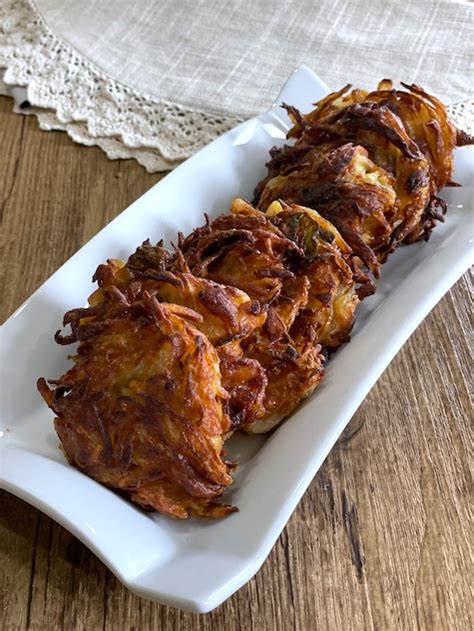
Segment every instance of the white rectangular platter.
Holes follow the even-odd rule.
[[[145,238],[175,240],[178,229],[186,233],[202,223],[204,211],[213,216],[226,212],[234,195],[251,198],[254,186],[263,176],[270,146],[283,143],[289,120],[278,104],[283,100],[305,111],[329,91],[312,72],[302,65],[289,79],[271,110],[233,129],[184,163],[124,211],[56,272],[0,329],[0,485],[50,515],[84,542],[130,590],[144,597],[187,610],[206,612],[219,605],[254,575],[264,561],[311,480],[364,397],[414,329],[473,260],[471,215],[474,204],[474,151],[468,147],[457,151],[455,177],[464,186],[444,192],[450,206],[446,222],[435,230],[430,241],[399,249],[385,266],[375,295],[364,301],[358,312],[353,339],[330,360],[324,382],[293,416],[270,437],[240,437],[233,439],[232,454],[241,462],[234,483],[224,497],[241,511],[216,522],[177,521],[155,514],[147,514],[69,466],[59,450],[51,414],[34,387],[38,376],[57,377],[68,367],[67,352],[52,341],[66,310],[85,304],[93,286],[90,279],[98,264],[109,258],[126,258]]]

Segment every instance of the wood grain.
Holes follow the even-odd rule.
[[[470,278],[467,274],[443,299],[405,345],[364,402],[314,480],[259,574],[214,612],[204,615],[189,614],[140,599],[126,590],[92,553],[60,526],[30,506],[6,492],[1,492],[0,537],[0,628],[10,631],[53,629],[103,631],[219,629],[258,630],[467,630],[472,629],[472,516],[469,509],[472,491],[469,465],[472,461],[471,353],[469,344],[471,304]],[[2,321],[30,295],[49,275],[114,216],[157,181],[161,176],[148,174],[133,161],[108,161],[99,149],[74,145],[64,133],[40,132],[34,119],[12,115],[10,100],[0,98],[0,288]]]

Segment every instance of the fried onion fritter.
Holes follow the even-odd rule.
[[[418,229],[430,200],[430,174],[428,162],[414,141],[409,138],[400,119],[386,107],[370,103],[356,103],[322,120],[311,118],[311,113],[305,121],[306,126],[298,131],[293,128],[290,133],[297,138],[297,146],[302,150],[305,146],[306,152],[287,151],[298,156],[299,163],[304,162],[310,150],[322,153],[348,143],[365,148],[369,160],[381,171],[385,171],[385,181],[390,182],[396,194],[396,202],[389,212],[391,232],[387,247],[379,255],[382,260],[413,232]],[[337,203],[330,209],[331,217],[339,219],[338,226],[341,230],[346,230],[345,235],[350,235],[351,228],[347,223],[347,212],[344,223],[338,218]],[[324,214],[324,203],[321,208],[314,208]],[[362,210],[369,214],[371,210],[370,206]],[[354,175],[349,172],[348,174],[356,184]],[[366,236],[361,242],[368,241]]]
[[[348,92],[351,86],[346,86],[322,99],[309,114],[303,116],[295,108],[286,106],[294,125],[287,138],[296,138],[296,145],[272,150],[268,176],[256,187],[255,202],[264,210],[267,195],[277,198],[277,188],[281,191],[280,199],[309,205],[325,215],[328,210],[323,192],[311,189],[324,183],[324,177],[318,178],[314,171],[320,168],[318,158],[349,142],[365,149],[371,162],[386,173],[396,193],[396,202],[393,215],[387,218],[391,228],[391,238],[374,249],[380,262],[384,262],[386,258],[401,242],[410,243],[420,239],[428,239],[437,221],[442,221],[447,207],[438,194],[442,187],[451,183],[454,147],[474,142],[471,137],[455,128],[448,119],[446,109],[440,101],[417,86],[401,84],[406,90],[395,90],[391,81],[383,79],[373,93],[358,89]],[[350,201],[350,195],[342,200],[342,210],[337,209],[338,204],[330,205],[329,212],[346,239],[350,242],[352,228],[344,205]],[[369,244],[371,231],[367,224],[362,231],[362,242]],[[372,204],[363,202],[357,206],[369,215]],[[275,181],[265,196],[264,190],[278,175],[287,181]],[[351,242],[356,252],[358,244]]]
[[[265,211],[274,200],[282,199],[288,204],[297,204],[316,209],[335,226],[354,251],[374,274],[378,277],[380,265],[378,261],[383,261],[391,247],[392,226],[397,210],[397,199],[394,187],[394,178],[373,163],[368,157],[367,151],[362,147],[349,143],[320,153],[319,148],[309,148],[301,162],[295,164],[293,169],[287,173],[277,175],[267,181],[258,201],[259,210]]]
[[[264,413],[256,416],[253,423],[242,426],[247,431],[266,431],[277,424],[291,412],[301,400],[311,392],[323,376],[323,350],[330,352],[348,340],[358,302],[357,279],[366,284],[368,280],[359,273],[351,249],[331,223],[315,212],[304,208],[274,205],[265,216],[243,200],[237,199],[232,202],[231,215],[224,215],[196,230],[179,244],[180,250],[192,273],[245,290],[248,295],[262,303],[267,309],[267,318],[264,324],[242,342],[244,357],[256,360],[264,367],[267,380]]]
[[[139,300],[146,294],[154,296],[161,302],[171,303],[192,309],[202,317],[195,325],[206,336],[216,349],[219,356],[222,385],[230,395],[224,405],[231,420],[232,430],[248,422],[264,411],[263,402],[267,382],[264,370],[258,362],[244,357],[240,342],[264,323],[267,314],[258,301],[252,300],[242,291],[234,287],[221,285],[211,280],[194,276],[189,270],[180,252],[174,257],[159,244],[154,246],[145,241],[130,258],[127,263],[115,260],[99,266],[94,277],[100,288],[89,298],[90,308],[72,310],[65,315],[64,324],[71,324],[72,334],[67,341],[81,339],[83,329],[112,316],[122,309],[124,304]],[[167,269],[174,266],[174,272]]]
[[[230,421],[224,411],[224,403],[228,396],[221,383],[217,352],[207,339],[195,326],[201,322],[201,316],[182,306],[159,303],[155,296],[145,295],[139,302],[123,304],[122,313],[91,324],[81,331],[81,340],[71,369],[48,387],[45,379],[38,380],[38,389],[56,416],[55,427],[69,462],[87,475],[109,487],[122,491],[142,507],[180,518],[195,515],[203,517],[221,517],[233,511],[233,507],[219,504],[218,500],[232,480],[227,463],[222,460],[223,435],[230,429]]]
[[[259,301],[267,312],[267,319],[260,328],[242,342],[245,360],[256,361],[265,371],[266,383],[264,409],[252,419],[252,423],[245,423],[240,426],[248,432],[254,427],[266,432],[290,413],[303,397],[310,393],[323,376],[323,359],[320,353],[321,347],[316,343],[302,354],[298,352],[288,330],[299,307],[306,305],[308,297],[307,282],[295,283],[296,275],[290,269],[290,260],[304,258],[304,251],[289,239],[264,215],[242,200],[236,199],[232,204],[230,215],[222,215],[193,232],[186,239],[180,238],[179,247],[192,273],[245,291],[251,298]],[[292,284],[291,296],[285,297],[285,290],[289,291]],[[288,307],[289,302],[299,305],[297,309],[293,306]],[[282,316],[286,308],[286,322]]]
[[[336,266],[345,270],[347,285],[358,283],[362,294],[373,291],[373,284],[359,271],[357,262],[352,255],[352,250],[335,227],[318,213],[307,208],[276,204],[263,215],[242,199],[236,199],[232,202],[230,215],[224,215],[196,230],[180,244],[181,251],[193,273],[243,289],[252,297],[256,297],[262,304],[276,308],[281,318],[285,310],[293,311],[303,308],[308,299],[298,294],[304,293],[306,271],[317,260],[337,258]],[[288,328],[292,324],[287,318],[284,323]],[[233,263],[240,256],[240,265]],[[227,228],[232,227],[226,231],[221,230],[223,225]]]

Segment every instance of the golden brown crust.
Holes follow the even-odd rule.
[[[221,456],[224,435],[230,428],[230,421],[224,411],[224,403],[228,395],[222,387],[217,353],[207,339],[194,325],[199,316],[188,309],[158,302],[155,296],[144,297],[119,316],[102,321],[100,328],[89,328],[78,348],[73,367],[49,388],[44,379],[38,382],[39,391],[56,415],[55,427],[69,462],[91,477],[111,487],[125,492],[136,502],[146,508],[158,510],[175,517],[185,517],[189,514],[214,515],[216,501],[232,480]],[[220,507],[220,511],[229,512],[232,507]]]
[[[195,274],[242,289],[260,302],[267,312],[266,322],[241,343],[245,358],[256,361],[264,370],[267,382],[263,410],[254,416],[253,423],[240,425],[248,431],[273,426],[287,416],[314,388],[324,375],[322,349],[331,352],[348,340],[358,302],[358,282],[367,286],[369,281],[360,274],[352,251],[335,227],[316,212],[300,207],[272,207],[266,216],[257,211],[245,201],[237,199],[232,204],[231,215],[221,216],[195,231],[187,238],[180,241],[180,250],[190,270]]]
[[[297,204],[315,209],[335,225],[352,249],[377,276],[379,272],[379,260],[384,260],[388,251],[392,249],[392,223],[397,212],[397,200],[394,188],[394,178],[374,164],[368,157],[367,151],[361,147],[348,143],[321,153],[318,148],[309,148],[301,162],[295,163],[294,168],[285,175],[278,175],[267,181],[258,202],[258,207],[264,212],[274,200],[282,199],[289,204]]]
[[[314,326],[317,343],[330,352],[334,351],[342,344],[349,340],[359,299],[356,284],[357,272],[354,268],[350,249],[336,229],[315,211],[298,205],[281,206],[281,212],[275,212],[275,208],[269,207],[273,214],[272,222],[287,236],[298,244],[305,253],[305,258],[294,268],[297,278],[307,279],[307,301],[300,305],[298,313],[290,324],[290,334],[297,328]]]
[[[154,296],[161,302],[168,302],[190,309],[199,316],[194,325],[205,335],[218,351],[223,387],[230,393],[225,407],[234,428],[249,421],[260,412],[266,384],[265,376],[261,367],[254,362],[243,360],[240,342],[262,325],[266,318],[266,312],[258,301],[250,299],[248,295],[235,287],[220,285],[211,280],[194,276],[189,270],[181,254],[172,256],[164,252],[160,244],[153,246],[146,241],[127,262],[111,261],[99,267],[94,278],[99,282],[99,288],[90,298],[91,307],[66,313],[64,323],[72,326],[73,335],[65,338],[67,343],[81,338],[90,327],[100,327],[102,322],[131,302],[140,300],[144,293]],[[246,379],[237,387],[236,380],[238,376]],[[160,265],[164,257],[166,265]],[[172,267],[176,271],[171,271],[165,267]],[[187,271],[177,271],[178,267]]]
[[[305,329],[305,334],[293,337],[281,324],[274,310],[269,308],[269,317],[261,331],[257,332],[244,346],[245,355],[259,362],[265,371],[268,384],[265,393],[264,412],[254,418],[253,422],[243,426],[244,430],[250,433],[260,433],[270,430],[291,414],[303,398],[308,397],[324,376],[324,359],[321,353],[321,347],[317,342],[315,333],[316,327],[311,324]]]
[[[348,142],[367,151],[369,172],[375,172],[386,184],[385,188],[370,187],[367,177],[364,183],[365,199],[354,189],[352,194],[360,212],[370,216],[373,211],[375,220],[380,210],[390,223],[390,235],[384,234],[384,246],[378,245],[378,258],[383,262],[388,254],[411,233],[417,229],[430,198],[429,164],[416,144],[408,136],[400,119],[386,107],[372,103],[362,104],[356,103],[322,120],[308,115],[306,126],[300,130],[295,150],[285,148],[281,152],[295,155],[293,162],[275,152],[276,165],[269,164],[274,178],[279,165],[285,163],[285,176],[302,164],[307,163],[305,174],[309,175],[312,171],[309,159],[313,153],[313,162],[324,155],[341,169],[344,163],[334,151]],[[353,223],[348,218],[351,212],[338,207],[351,202],[348,196],[337,199],[337,189],[330,190],[335,197],[326,206],[324,198],[316,196],[314,208],[323,214],[328,212],[331,220],[335,219],[339,228],[353,243],[358,251],[364,242],[368,246],[369,236],[364,230],[363,237],[355,231]],[[353,167],[353,174],[349,171],[344,174],[347,189],[357,170]],[[374,262],[367,253],[361,253],[370,266],[374,267]],[[292,201],[302,201],[311,206],[304,196],[297,199],[293,196]],[[255,192],[263,196],[264,190],[260,184]],[[359,236],[359,244],[354,241],[354,236]],[[300,188],[306,189],[307,185],[303,182]],[[319,161],[314,165],[318,169]]]
[[[187,238],[180,243],[180,248],[189,267],[193,274],[207,278],[224,285],[238,288],[263,305],[267,304],[280,293],[283,279],[291,275],[284,262],[293,255],[302,254],[294,242],[288,239],[263,215],[252,209],[254,214],[236,212],[236,204],[231,215],[223,215],[192,232]]]
[[[377,91],[351,90],[349,85],[321,100],[309,114],[303,116],[294,108],[286,107],[294,124],[287,138],[296,138],[296,145],[272,151],[268,177],[256,187],[255,202],[262,208],[266,203],[264,190],[271,180],[280,177],[294,179],[294,169],[307,176],[307,183],[300,182],[298,194],[286,197],[290,183],[277,182],[272,188],[283,188],[282,200],[310,205],[324,214],[327,209],[319,195],[308,200],[307,185],[314,174],[311,170],[311,163],[315,164],[315,153],[321,155],[348,141],[365,148],[371,161],[395,179],[396,213],[388,220],[391,226],[391,236],[386,245],[378,249],[377,257],[381,263],[401,242],[410,243],[420,239],[428,239],[437,222],[442,220],[447,207],[439,195],[440,188],[451,183],[454,147],[472,143],[473,139],[455,128],[449,120],[444,105],[437,99],[416,85],[401,84],[406,90],[396,90],[389,79],[380,82]],[[331,215],[349,242],[353,236],[360,237],[360,231],[353,231],[343,210],[340,218],[332,205]],[[362,241],[368,244],[368,231],[364,228]],[[373,268],[373,261],[368,260],[367,253],[361,257]],[[357,244],[352,240],[351,245],[359,252]],[[371,203],[364,207],[370,213]]]

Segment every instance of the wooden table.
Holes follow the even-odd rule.
[[[400,352],[364,402],[321,469],[258,575],[214,612],[206,615],[188,614],[141,599],[129,593],[86,547],[45,515],[5,491],[1,493],[0,534],[0,628],[8,631],[28,629],[137,631],[146,630],[325,630],[467,630],[473,628],[469,579],[469,458],[471,447],[469,385],[469,280],[467,274],[441,301]],[[35,118],[12,115],[10,100],[0,98],[1,321],[8,317],[45,279],[126,206],[161,178],[147,173],[133,161],[109,161],[99,149],[74,145],[65,133],[39,131]]]

